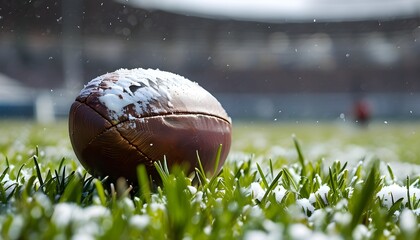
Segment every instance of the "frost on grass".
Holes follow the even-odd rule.
[[[397,171],[396,163],[389,164],[394,174],[389,173],[387,163],[381,162],[375,172],[373,187],[365,189],[373,161],[373,154],[366,149],[349,145],[345,148],[333,147],[328,153],[326,148],[304,151],[304,166],[297,160],[296,148],[271,148],[272,152],[253,156],[244,152],[231,154],[221,173],[205,180],[197,181],[175,173],[168,175],[163,186],[151,186],[152,191],[145,196],[141,190],[123,196],[101,181],[89,181],[89,175],[71,160],[66,160],[58,171],[58,161],[50,159],[53,154],[42,148],[39,155],[40,177],[34,167],[32,157],[34,151],[27,150],[23,157],[10,159],[8,171],[2,168],[0,174],[5,171],[0,183],[0,239],[23,239],[31,237],[35,239],[241,239],[371,239],[375,237],[384,239],[413,239],[417,236],[420,211],[419,205],[420,185],[414,172],[418,168],[406,164],[406,175]],[[99,189],[94,182],[103,184],[104,191]],[[407,174],[412,178],[407,189]],[[74,179],[83,179],[78,186]],[[362,196],[373,196],[367,200]]]

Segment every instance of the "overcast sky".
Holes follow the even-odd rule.
[[[214,18],[225,18],[245,20],[264,21],[272,22],[281,21],[319,21],[365,20],[374,19],[378,20],[396,17],[405,17],[420,16],[420,0],[116,0],[121,2],[142,8],[149,9],[155,9],[184,14]]]

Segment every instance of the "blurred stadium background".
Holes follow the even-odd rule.
[[[0,11],[0,117],[32,117],[44,122],[66,116],[70,105],[84,84],[96,76],[122,68],[157,68],[177,73],[197,82],[216,96],[222,103],[233,119],[258,119],[274,121],[307,119],[328,120],[351,118],[353,105],[362,98],[369,104],[375,119],[420,119],[420,0],[356,0],[352,1],[332,0],[201,0],[122,0],[118,1],[46,0],[7,1],[1,0]]]

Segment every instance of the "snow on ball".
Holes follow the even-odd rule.
[[[154,162],[166,159],[168,166],[183,165],[189,174],[198,166],[197,151],[205,171],[213,172],[218,148],[222,145],[221,156],[218,169],[223,165],[229,151],[231,143],[231,120],[221,105],[212,95],[197,84],[181,76],[168,72],[150,69],[121,69],[114,72],[105,74],[90,81],[82,90],[71,107],[69,117],[69,134],[73,148],[78,159],[88,172],[95,176],[108,176],[113,179],[124,177],[132,182],[136,181],[136,169],[138,165],[144,165],[151,176],[157,180],[158,175],[154,166]]]

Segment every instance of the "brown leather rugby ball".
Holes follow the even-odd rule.
[[[180,165],[187,166],[186,170],[190,173],[198,166],[197,151],[205,171],[213,172],[218,148],[222,143],[222,149],[220,161],[218,168],[222,166],[228,154],[231,143],[231,120],[221,105],[212,95],[197,84],[181,76],[168,72],[150,69],[121,69],[114,72],[105,74],[90,81],[80,93],[71,107],[69,117],[69,134],[73,148],[78,159],[88,172],[95,176],[109,176],[112,180],[123,176],[130,181],[136,182],[136,167],[141,164],[145,165],[148,172],[153,178],[159,178],[153,162],[162,161],[165,156],[168,166]]]

